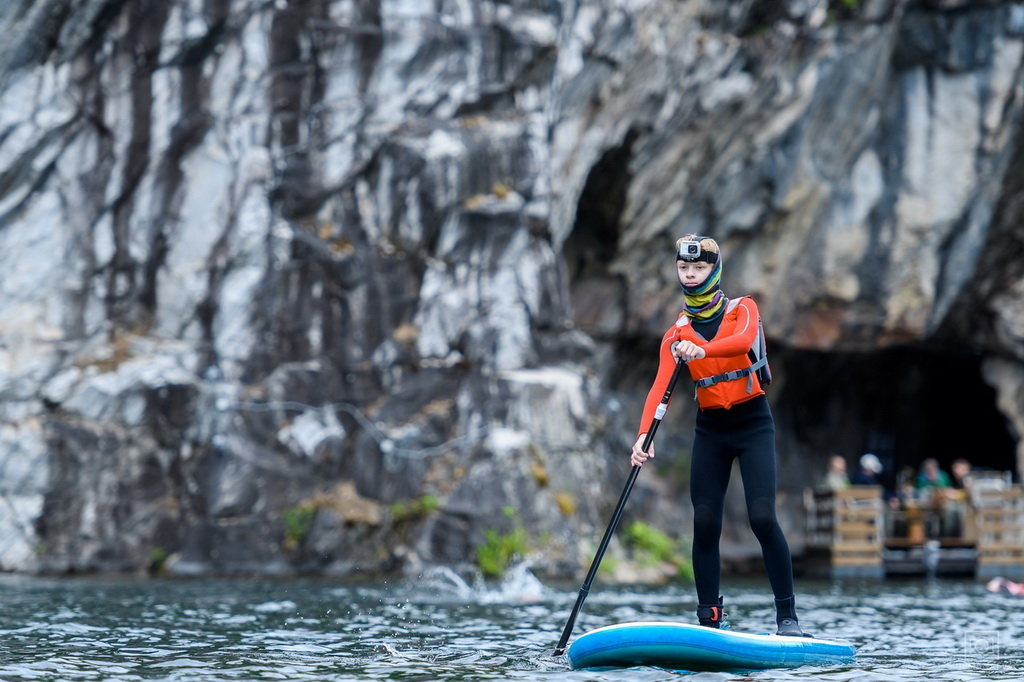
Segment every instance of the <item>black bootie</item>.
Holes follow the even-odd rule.
[[[791,596],[784,599],[775,599],[775,603],[777,615],[777,635],[809,637],[800,627],[795,611],[795,597]]]
[[[717,604],[699,604],[697,610],[697,616],[700,625],[717,629],[728,629],[728,626],[723,604],[723,598],[720,596]]]

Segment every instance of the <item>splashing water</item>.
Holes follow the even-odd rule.
[[[528,562],[522,562],[509,569],[497,590],[485,591],[480,595],[481,602],[486,603],[504,602],[509,603],[536,603],[547,597],[547,589],[532,572]]]
[[[500,583],[496,587],[487,583],[479,572],[475,572],[472,577],[473,585],[451,568],[443,566],[433,566],[423,571],[415,584],[426,592],[431,592],[452,597],[456,599],[481,603],[534,603],[540,601],[548,594],[548,590],[532,572],[528,560],[514,565],[508,570]]]
[[[470,600],[473,596],[474,590],[461,576],[452,569],[446,566],[431,566],[424,571],[417,582],[427,592],[435,591],[444,594],[450,593],[460,599]]]

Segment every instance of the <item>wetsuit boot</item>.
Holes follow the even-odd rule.
[[[700,625],[717,629],[728,629],[728,625],[726,615],[724,611],[723,598],[720,596],[717,604],[699,604],[697,610],[697,616]]]
[[[799,625],[795,610],[795,597],[791,596],[784,599],[775,599],[775,603],[777,615],[777,635],[788,636],[810,636],[803,632]]]

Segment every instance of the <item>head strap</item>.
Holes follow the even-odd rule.
[[[699,236],[692,240],[682,241],[679,245],[676,260],[687,262],[705,262],[713,265],[717,263],[719,258],[719,253],[703,249],[700,242],[708,237]]]

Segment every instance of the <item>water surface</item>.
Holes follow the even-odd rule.
[[[798,581],[802,625],[811,632],[851,640],[860,650],[853,666],[764,671],[745,674],[684,674],[644,668],[598,672],[569,670],[565,661],[551,656],[579,586],[547,587],[520,569],[504,583],[471,587],[444,570],[399,584],[347,585],[324,581],[143,580],[103,578],[49,579],[6,576],[0,579],[0,680],[488,680],[841,680],[1020,680],[1024,674],[1024,598],[988,593],[980,581],[898,581],[826,582]],[[694,598],[690,587],[626,588],[596,585],[586,603],[575,633],[618,622],[675,619],[691,623]],[[764,633],[772,624],[771,598],[761,580],[726,580],[726,603],[736,629]]]

